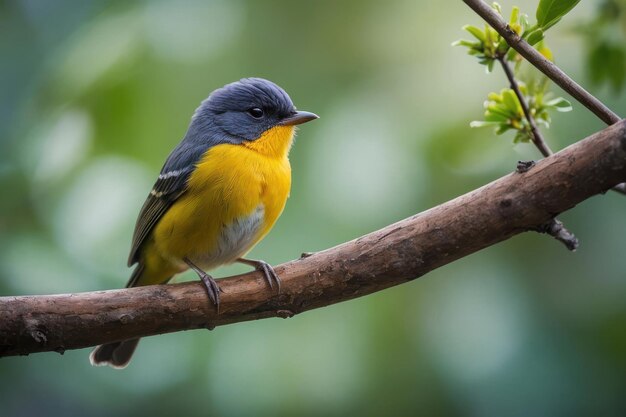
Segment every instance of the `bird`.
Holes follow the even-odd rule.
[[[284,209],[291,187],[291,169],[288,155],[294,140],[296,126],[318,118],[314,113],[297,110],[288,94],[274,82],[260,78],[244,78],[214,90],[195,111],[185,135],[169,155],[138,216],[127,266],[136,265],[127,284],[132,287],[166,283],[177,274],[192,268],[204,284],[211,302],[219,312],[220,290],[214,278],[206,272],[219,266],[239,262],[253,267],[262,273],[270,287],[280,291],[280,279],[272,267],[264,261],[245,258],[246,254],[269,232]],[[108,365],[114,368],[126,368],[137,346],[139,338],[98,345],[90,354],[91,365]]]

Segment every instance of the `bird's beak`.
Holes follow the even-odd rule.
[[[288,117],[283,119],[279,123],[279,125],[286,126],[292,126],[302,124],[312,120],[318,119],[320,117],[315,114],[310,112],[302,111],[298,111]]]

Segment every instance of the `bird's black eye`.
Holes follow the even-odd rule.
[[[247,111],[250,115],[256,119],[259,119],[263,117],[264,113],[262,109],[260,108],[254,107],[256,108],[252,108]]]

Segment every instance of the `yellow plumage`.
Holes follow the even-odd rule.
[[[243,256],[268,233],[282,212],[289,194],[291,182],[291,170],[288,157],[294,134],[294,126],[275,126],[264,133],[259,139],[241,144],[221,144],[210,148],[203,156],[187,182],[187,191],[173,204],[156,225],[141,254],[145,266],[136,285],[146,285],[166,282],[172,276],[189,268],[183,259],[188,258],[203,268],[210,269],[226,263],[230,263]]]

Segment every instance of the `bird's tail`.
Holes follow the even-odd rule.
[[[117,369],[122,369],[126,367],[130,361],[140,339],[132,339],[123,341],[105,344],[96,347],[90,355],[90,361],[93,366],[101,366],[108,365]]]
[[[129,363],[140,339],[132,339],[104,344],[96,347],[90,354],[90,361],[93,366],[103,366],[108,365],[117,369],[124,369]],[[143,263],[139,263],[131,275],[126,287],[132,287],[157,283],[166,283],[171,277],[164,278],[157,275],[161,274],[149,274]]]

